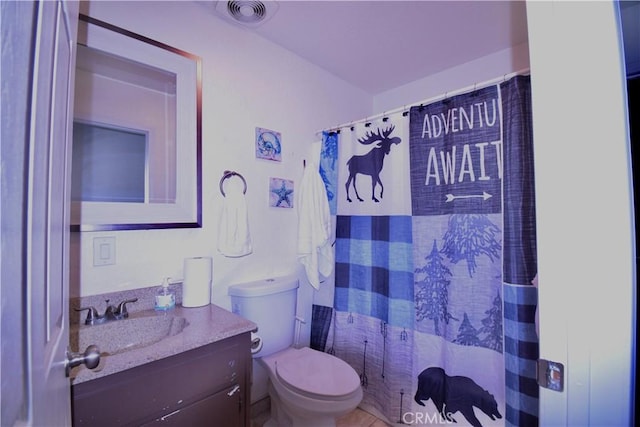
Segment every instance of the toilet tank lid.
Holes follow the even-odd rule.
[[[254,297],[274,294],[295,289],[299,287],[298,280],[295,276],[281,276],[283,277],[278,277],[231,285],[228,289],[229,296],[248,297]]]

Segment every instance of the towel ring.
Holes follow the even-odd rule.
[[[227,170],[223,172],[223,175],[219,183],[219,186],[221,194],[225,197],[226,197],[226,195],[223,189],[223,182],[227,179],[232,177],[235,176],[239,177],[242,181],[244,185],[243,194],[246,194],[247,188],[247,184],[245,178],[240,174],[234,171],[229,171]]]

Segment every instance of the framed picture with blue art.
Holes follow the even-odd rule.
[[[255,143],[256,157],[258,158],[275,161],[281,161],[282,146],[281,145],[281,133],[272,130],[256,127],[255,134]]]
[[[280,178],[270,178],[269,187],[269,202],[271,207],[288,208],[293,208],[294,198],[294,181]]]

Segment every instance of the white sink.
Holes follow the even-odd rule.
[[[166,338],[180,333],[188,324],[185,318],[163,313],[152,314],[152,315],[113,321],[97,325],[82,325],[71,329],[70,338],[70,349],[75,352],[82,352],[87,346],[95,344],[103,355],[112,355],[152,345]]]

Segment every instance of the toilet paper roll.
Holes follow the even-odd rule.
[[[258,353],[261,350],[263,346],[263,342],[260,336],[253,332],[251,332],[251,353],[254,354]]]
[[[211,296],[212,268],[212,258],[208,257],[196,257],[194,258],[187,258],[184,260],[183,271],[184,276],[182,302],[183,307],[200,307],[210,304]]]

